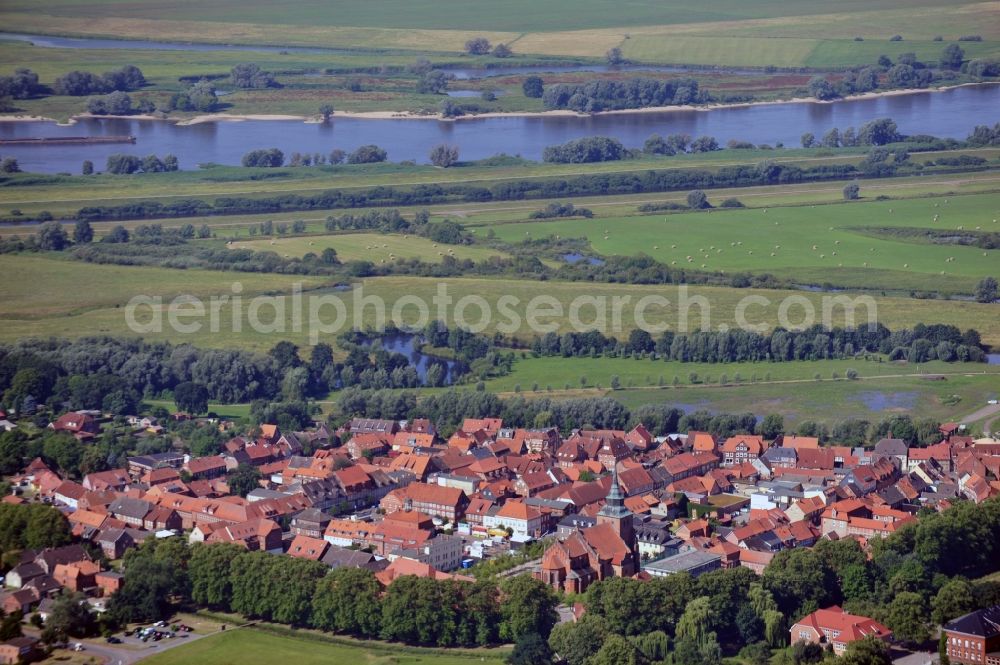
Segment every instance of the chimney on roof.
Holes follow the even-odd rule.
[[[413,506],[412,498],[407,498],[404,503],[404,511],[407,512],[412,512]]]

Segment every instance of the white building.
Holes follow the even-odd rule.
[[[508,501],[505,505],[494,512],[483,517],[483,525],[488,530],[496,529],[503,530],[510,529],[514,538],[518,540],[525,540],[542,536],[542,515],[540,511],[519,501]]]

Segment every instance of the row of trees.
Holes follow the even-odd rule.
[[[590,209],[577,207],[570,203],[553,202],[547,205],[544,209],[534,211],[528,216],[532,219],[546,219],[570,217],[578,217],[589,218],[593,217],[593,213]]]
[[[832,328],[816,325],[799,332],[777,328],[768,333],[738,330],[715,332],[675,333],[668,330],[655,339],[650,333],[639,329],[632,331],[626,341],[594,331],[536,336],[531,345],[532,352],[541,356],[583,357],[599,355],[644,357],[651,354],[668,361],[711,363],[814,360],[834,358],[853,358],[860,354],[878,353],[911,358],[916,362],[924,362],[932,357],[947,361],[986,361],[979,331],[970,329],[963,332],[955,326],[943,324],[918,325],[911,329],[890,330],[881,324],[853,329]]]
[[[189,216],[191,204],[196,203],[201,215],[241,214],[379,206],[437,204],[451,201],[476,202],[642,193],[784,183],[792,183],[853,178],[862,172],[853,164],[820,164],[803,167],[766,160],[762,163],[722,167],[715,171],[695,169],[655,169],[626,173],[600,173],[563,177],[511,180],[488,186],[473,184],[426,184],[400,187],[382,186],[359,190],[329,190],[309,195],[287,195],[251,198],[234,196],[218,197],[212,202],[191,199],[180,202],[136,201],[114,206],[86,206],[77,211],[77,217],[93,220],[105,220]],[[616,140],[598,138],[556,147],[548,153],[558,159],[612,158],[625,155],[626,151]],[[274,153],[264,163],[277,166],[279,155]],[[711,147],[712,139],[703,137],[706,147]],[[284,163],[284,154],[277,151]]]
[[[868,122],[855,131],[854,127],[849,127],[843,130],[832,128],[819,139],[812,133],[802,134],[801,143],[803,148],[822,147],[832,148],[845,147],[870,146],[881,146],[902,141],[906,138],[899,132],[896,123],[890,118],[882,118]]]
[[[513,55],[513,51],[506,44],[500,43],[494,46],[490,42],[486,37],[479,36],[466,41],[465,46],[465,51],[471,55],[486,55],[490,54],[498,58],[507,58]]]
[[[385,150],[375,145],[362,145],[350,153],[345,153],[340,150],[335,150],[329,154],[329,164],[339,164],[345,161],[350,164],[363,164],[383,162],[389,157]],[[285,165],[285,156],[283,152],[275,147],[268,149],[254,149],[243,155],[240,163],[245,167],[253,167],[276,168]],[[307,165],[300,158],[299,162],[288,166]],[[457,149],[454,156],[457,160]]]
[[[913,52],[900,54],[895,63],[886,55],[879,56],[877,64],[849,70],[839,82],[834,83],[822,76],[813,77],[808,84],[809,95],[821,100],[829,100],[852,94],[868,92],[879,88],[881,78],[891,88],[925,88],[935,79],[933,64],[937,64],[941,69],[955,71],[962,69],[966,53],[957,43],[947,45],[942,52],[938,63],[929,64],[919,61]],[[977,61],[976,67],[970,67],[972,76],[991,76],[990,61]]]
[[[155,104],[149,99],[140,100],[139,104],[133,108],[133,99],[126,92],[116,91],[104,96],[88,98],[87,107],[88,112],[94,115],[128,115],[134,112],[149,113],[156,109]]]
[[[425,646],[487,646],[503,641],[517,641],[532,633],[546,638],[556,622],[556,597],[547,586],[526,576],[513,578],[498,586],[493,579],[471,582],[403,577],[391,584],[384,595],[372,572],[364,569],[342,568],[331,570],[322,563],[246,550],[228,543],[189,546],[180,538],[157,541],[151,539],[124,557],[125,585],[109,600],[109,612],[119,623],[153,621],[167,617],[175,605],[187,601],[211,609],[236,612],[243,616],[366,638],[378,638]]]
[[[893,415],[873,424],[867,420],[850,418],[829,425],[805,420],[794,430],[787,429],[780,414],[769,414],[759,420],[753,413],[711,413],[707,411],[688,412],[663,404],[641,406],[631,411],[613,398],[591,398],[556,402],[544,396],[529,399],[519,396],[504,398],[482,391],[451,390],[423,399],[417,408],[415,395],[407,392],[351,390],[341,393],[337,407],[345,418],[356,416],[396,419],[430,417],[442,432],[450,433],[467,417],[500,416],[513,427],[557,427],[566,432],[579,427],[626,429],[642,423],[655,435],[662,436],[676,432],[707,431],[722,439],[739,434],[759,434],[770,440],[784,433],[818,437],[822,443],[856,446],[870,445],[885,437],[902,439],[912,446],[931,445],[940,442],[939,422],[929,418],[914,420],[909,415]],[[585,376],[580,383],[586,386]]]
[[[179,170],[179,163],[177,157],[172,154],[167,154],[161,159],[154,154],[142,158],[132,155],[116,153],[108,156],[105,169],[107,173],[118,175],[126,174],[171,172]]]
[[[665,137],[658,134],[654,134],[646,139],[642,151],[647,154],[672,156],[678,154],[683,154],[689,151],[693,153],[714,151],[720,149],[717,140],[710,136],[703,136],[693,140],[691,136],[686,134],[672,134]]]
[[[606,137],[585,137],[579,139],[575,139],[561,145],[547,146],[543,152],[543,161],[554,163],[587,163],[622,160],[627,156],[628,152],[619,140]]]
[[[545,107],[551,109],[568,109],[583,113],[661,106],[706,103],[713,100],[707,91],[700,89],[697,80],[689,78],[663,80],[639,77],[621,81],[601,79],[582,84],[557,84],[544,89],[542,97]]]
[[[72,96],[84,96],[107,93],[115,91],[125,92],[139,89],[147,84],[145,77],[139,68],[132,65],[125,65],[119,69],[99,75],[86,71],[74,70],[56,79],[53,87],[56,94]]]
[[[630,421],[630,412],[622,403],[610,398],[586,398],[567,400],[552,400],[547,397],[532,399],[517,396],[507,399],[488,392],[453,389],[423,398],[418,409],[415,394],[407,391],[370,391],[351,389],[341,392],[338,401],[338,411],[345,417],[365,417],[399,419],[411,417],[425,417],[431,419],[441,432],[449,433],[458,427],[465,418],[501,417],[515,427],[557,427],[566,432],[576,427],[591,426],[604,429],[623,429]]]

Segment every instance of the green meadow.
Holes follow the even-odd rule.
[[[494,392],[535,391],[535,385],[540,390],[572,390],[590,387],[610,388],[612,379],[617,377],[621,388],[738,386],[756,383],[829,381],[845,379],[848,370],[855,370],[859,380],[882,377],[917,376],[923,374],[943,374],[990,373],[994,379],[1000,378],[1000,366],[977,363],[948,363],[936,361],[915,365],[858,358],[849,360],[835,359],[791,362],[699,363],[627,358],[569,358],[544,356],[516,359],[511,374],[487,381],[487,388]],[[569,377],[561,383],[553,383],[553,376]]]
[[[916,376],[888,377],[864,377],[858,381],[828,380],[797,383],[766,383],[720,386],[690,386],[615,391],[611,393],[615,399],[633,408],[646,404],[669,404],[687,411],[706,410],[717,413],[750,412],[757,414],[779,413],[784,417],[787,425],[793,427],[804,420],[823,422],[829,425],[848,418],[858,418],[876,422],[895,413],[908,413],[943,421],[964,421],[965,416],[973,413],[1000,394],[1000,381],[995,373],[948,374],[943,380],[930,380]],[[985,421],[969,423],[973,430],[985,426]]]
[[[181,0],[140,5],[124,0],[96,3],[91,0],[45,0],[44,12],[50,16],[92,19],[125,17],[155,20],[185,20],[208,23],[230,23],[234,20],[262,24],[343,27],[479,30],[487,29],[515,32],[547,31],[552,32],[590,28],[697,23],[797,16],[802,18],[830,13],[830,4],[821,0],[800,0],[790,4],[781,0],[708,0],[694,5],[677,1],[638,0],[624,4],[607,0],[550,0],[542,4],[528,0],[514,0],[501,4],[480,0],[444,5],[433,0],[384,0],[378,3],[358,3],[351,0],[312,0],[278,5],[260,0],[220,0],[209,3]],[[900,11],[939,7],[941,3],[934,0],[845,0],[837,5],[837,12],[846,16],[876,10]],[[10,0],[4,4],[7,12],[25,12],[39,9],[39,5],[31,0]],[[948,2],[953,10],[965,3]],[[905,25],[886,27],[901,32]]]
[[[304,632],[300,635],[267,632],[253,628],[240,628],[214,634],[144,659],[150,665],[265,665],[281,662],[294,662],[300,665],[325,665],[329,663],[366,663],[372,665],[406,664],[411,665],[468,665],[472,663],[502,663],[508,649],[454,650],[425,649],[374,642],[364,642],[339,638],[329,638],[310,632]]]
[[[425,238],[403,234],[345,233],[330,235],[314,235],[285,238],[248,240],[235,242],[228,246],[235,248],[250,249],[256,251],[273,251],[285,256],[300,257],[310,252],[318,254],[328,247],[335,249],[340,261],[366,260],[378,264],[391,263],[398,259],[418,259],[429,262],[439,263],[446,255],[459,259],[482,260],[492,256],[507,256],[503,252],[480,246],[439,244]]]
[[[822,69],[843,68],[877,62],[880,55],[887,55],[894,59],[903,53],[915,53],[919,61],[936,62],[940,57],[944,44],[930,40],[891,42],[886,37],[858,42],[853,39],[822,39],[806,37],[774,37],[729,35],[724,39],[703,35],[637,35],[623,43],[623,53],[631,59],[647,62],[668,62],[703,65],[725,66],[740,63],[749,67],[766,67],[771,66],[788,68],[807,67]],[[1000,42],[996,41],[962,42],[967,58],[990,57],[1000,53]]]
[[[498,4],[481,0],[443,5],[432,0],[387,0],[374,4],[342,0],[281,3],[229,0],[207,3],[179,0],[142,4],[120,1],[96,3],[90,0],[5,1],[0,17],[6,30],[34,33],[218,43],[317,46],[360,51],[373,64],[399,52],[460,54],[467,39],[478,35],[509,44],[517,54],[601,59],[609,48],[620,47],[627,57],[638,61],[706,65],[805,67],[839,67],[869,63],[883,53],[917,52],[920,57],[938,56],[941,45],[934,37],[952,40],[967,34],[981,34],[985,40],[968,47],[971,58],[1000,52],[1000,32],[991,3],[923,0],[847,0],[834,6],[820,0],[802,0],[792,3],[775,0],[711,0],[698,4],[641,0],[624,4],[607,0],[550,0],[544,3],[518,0]],[[895,33],[904,36],[903,42],[888,42]]]
[[[682,268],[721,273],[746,271],[772,274],[809,284],[833,284],[841,287],[900,290],[960,290],[969,293],[979,279],[996,271],[1000,255],[997,251],[956,244],[938,244],[871,231],[875,228],[923,228],[941,231],[1000,233],[1000,198],[992,194],[879,201],[865,200],[825,205],[702,211],[671,214],[499,224],[489,227],[500,239],[510,242],[553,235],[563,238],[585,237],[598,255],[633,256],[642,253],[664,263]]]
[[[261,305],[258,318],[264,325],[259,331],[249,327],[246,307],[238,317],[230,306],[219,307],[217,332],[212,330],[207,320],[196,332],[180,333],[171,328],[164,309],[175,296],[188,294],[206,298],[233,294],[233,283],[241,283],[245,302],[253,295],[290,295],[293,284],[301,284],[304,292],[330,295],[342,301],[348,325],[370,326],[376,324],[376,307],[367,303],[355,314],[355,292],[323,289],[324,279],[299,276],[87,264],[51,255],[0,255],[0,270],[20,277],[9,281],[0,308],[0,341],[9,342],[32,337],[66,336],[71,337],[99,334],[134,335],[125,318],[126,305],[134,295],[162,296],[163,307],[137,309],[136,320],[142,324],[162,321],[162,329],[143,333],[143,337],[217,348],[236,347],[266,350],[283,338],[305,347],[310,344],[307,300],[301,329],[294,327],[292,306]],[[450,323],[459,299],[475,295],[485,300],[491,317],[484,319],[475,305],[465,307],[465,323],[491,333],[503,326],[526,340],[534,334],[528,322],[527,306],[536,296],[544,295],[563,315],[548,315],[540,311],[535,323],[563,333],[572,329],[566,315],[572,302],[579,297],[596,298],[609,313],[605,333],[623,337],[636,326],[635,305],[645,296],[666,297],[669,306],[653,305],[645,310],[646,322],[682,332],[682,312],[686,312],[686,331],[700,330],[703,321],[712,328],[736,325],[737,306],[744,297],[756,296],[766,299],[746,310],[746,322],[770,328],[777,324],[780,302],[793,295],[798,303],[787,313],[791,323],[799,323],[811,308],[818,323],[828,294],[800,291],[693,286],[680,290],[676,285],[650,286],[597,283],[475,278],[430,278],[395,276],[362,279],[357,295],[384,301],[390,319],[392,306],[403,296],[416,297],[431,306],[442,284],[453,301],[447,312]],[[892,329],[924,323],[946,323],[979,330],[986,344],[1000,345],[1000,318],[995,315],[995,306],[969,302],[875,296],[877,320]],[[845,306],[828,301],[830,324],[843,325],[848,319]],[[420,323],[417,309],[407,306],[399,311],[400,324]],[[612,304],[615,297],[629,298],[621,310],[620,327],[614,323]],[[506,315],[498,305],[502,296],[516,299],[513,318]],[[588,305],[578,312],[584,326],[595,319],[595,308]],[[318,318],[325,325],[333,325],[337,312],[324,308]],[[859,302],[853,316],[855,321],[866,321],[868,308]],[[320,339],[332,342],[335,333],[322,333]],[[698,296],[706,298],[707,309],[695,303]]]
[[[230,293],[230,283],[240,281],[245,296],[287,293],[295,282],[301,284],[303,289],[311,289],[323,283],[321,278],[285,275],[210,271],[90,264],[53,254],[39,255],[8,255],[0,255],[0,262],[5,274],[12,276],[5,284],[3,303],[0,307],[0,317],[4,322],[4,328],[24,326],[21,330],[24,336],[32,336],[31,327],[40,326],[39,334],[74,336],[109,332],[102,327],[76,331],[75,318],[95,312],[113,311],[124,321],[122,309],[132,297],[140,295],[163,298],[165,302],[183,294],[203,298]],[[8,341],[21,335],[4,335]]]

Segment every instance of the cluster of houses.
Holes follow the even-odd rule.
[[[721,440],[703,431],[655,438],[642,424],[630,430],[576,430],[564,437],[556,428],[509,428],[498,418],[466,419],[454,434],[443,439],[429,420],[401,421],[357,418],[335,431],[322,424],[308,431],[284,433],[275,425],[263,425],[251,436],[234,436],[219,454],[201,458],[174,451],[128,458],[126,467],[88,474],[78,482],[61,477],[38,459],[11,480],[16,492],[3,501],[43,500],[64,511],[79,542],[92,542],[112,561],[148,538],[184,536],[192,542],[223,542],[327,564],[371,569],[385,586],[401,575],[467,579],[460,571],[476,560],[511,551],[543,537],[552,539],[542,557],[525,567],[537,578],[559,590],[582,593],[592,582],[615,576],[651,577],[746,566],[760,573],[781,549],[813,546],[819,539],[882,539],[912,519],[920,507],[943,509],[957,498],[980,502],[1000,491],[1000,442],[990,439],[972,440],[951,424],[942,425],[940,444],[915,449],[896,439],[882,439],[873,449],[823,445],[811,437],[739,435]],[[85,591],[98,603],[122,583],[121,574],[104,571],[78,545],[56,551],[30,552],[6,577],[2,608],[36,611],[61,588]],[[878,623],[828,607],[798,622],[791,633],[836,641],[843,636],[887,633]],[[64,415],[53,425],[87,441],[99,431],[95,417],[84,413]],[[243,498],[230,493],[227,476],[243,464],[259,469],[260,484]],[[136,427],[156,426],[136,420]]]

